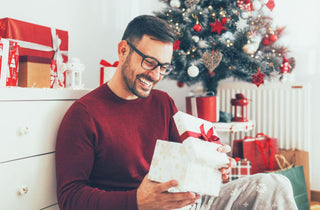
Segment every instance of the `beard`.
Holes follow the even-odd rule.
[[[133,94],[140,98],[148,98],[152,89],[158,81],[153,80],[148,74],[137,74],[136,76],[135,72],[139,72],[139,69],[137,69],[132,65],[130,61],[131,59],[131,55],[129,55],[124,63],[121,68],[121,73],[123,80],[124,81],[126,85],[128,90]],[[140,86],[136,83],[141,82],[141,78],[153,83],[151,88],[149,89],[145,89],[140,87]]]

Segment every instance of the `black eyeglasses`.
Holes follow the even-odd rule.
[[[133,45],[129,42],[127,40],[128,45],[138,54],[143,58],[141,62],[141,67],[146,70],[150,70],[151,71],[155,69],[159,66],[160,66],[160,74],[162,75],[166,75],[170,74],[170,73],[174,68],[175,67],[171,64],[167,63],[161,63],[156,59],[152,57],[147,56],[145,55],[140,51]]]

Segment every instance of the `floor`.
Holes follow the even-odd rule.
[[[310,210],[320,210],[320,202],[312,201],[311,203]]]

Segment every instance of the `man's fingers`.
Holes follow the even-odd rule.
[[[170,189],[172,187],[174,187],[178,185],[178,182],[175,180],[170,180],[170,181],[162,183],[160,183],[157,187],[156,191],[160,193],[165,192],[167,192],[169,188]]]
[[[231,151],[231,147],[229,145],[223,144],[221,146],[217,148],[217,150],[218,152],[227,153]]]

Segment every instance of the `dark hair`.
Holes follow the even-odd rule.
[[[127,40],[131,42],[140,41],[144,34],[145,35],[151,36],[156,39],[163,42],[174,43],[175,39],[174,33],[172,28],[166,21],[155,16],[149,15],[142,15],[133,19],[128,25],[123,35],[122,40]]]

